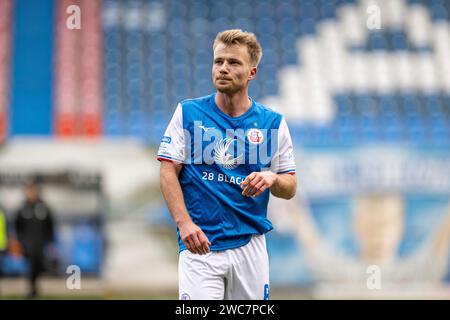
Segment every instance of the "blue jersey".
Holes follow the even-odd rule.
[[[222,112],[215,103],[215,94],[204,97],[182,101],[177,107],[162,140],[158,153],[158,159],[184,163],[179,178],[187,210],[195,224],[199,226],[211,242],[210,250],[217,251],[239,247],[248,243],[253,234],[264,234],[273,228],[267,217],[267,207],[270,193],[268,189],[257,197],[243,197],[240,184],[250,173],[270,170],[276,173],[295,173],[295,166],[292,143],[286,122],[280,114],[252,100],[252,105],[248,111],[237,117],[232,117]],[[180,251],[186,249],[178,231]]]

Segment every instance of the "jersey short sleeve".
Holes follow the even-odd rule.
[[[183,127],[182,107],[179,103],[166,130],[161,140],[157,158],[159,160],[166,160],[175,162],[180,163],[184,163],[185,159],[185,139]]]
[[[282,118],[279,128],[278,133],[278,146],[277,150],[274,155],[271,162],[270,170],[275,173],[286,173],[295,174],[296,168],[294,156],[294,151],[291,138],[287,124],[284,118]]]

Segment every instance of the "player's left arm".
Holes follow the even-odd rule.
[[[242,195],[250,197],[254,197],[258,196],[268,189],[276,197],[287,199],[291,199],[296,194],[297,182],[295,171],[296,167],[294,157],[293,145],[287,124],[284,118],[283,118],[280,123],[277,136],[278,146],[271,161],[271,165],[269,170],[258,172],[253,172],[247,176],[241,184],[243,190]]]
[[[258,196],[264,192],[265,190],[270,189],[270,191],[274,196],[285,199],[291,199],[296,193],[297,184],[297,180],[295,174],[291,174],[287,173],[277,174],[273,172],[269,171],[265,171],[261,172],[253,172],[245,178],[245,180],[240,184],[243,189],[242,195],[249,197],[254,197]]]

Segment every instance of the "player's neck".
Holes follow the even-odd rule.
[[[217,92],[215,98],[215,102],[216,104],[222,112],[232,117],[237,117],[243,114],[249,110],[252,104],[251,100],[248,96],[248,90],[244,90],[231,95],[229,95],[221,92]]]

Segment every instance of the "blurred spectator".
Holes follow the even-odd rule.
[[[29,285],[29,291],[28,298],[32,299],[37,297],[38,293],[36,282],[41,272],[43,271],[45,262],[45,250],[49,247],[51,251],[54,251],[54,225],[52,211],[41,197],[40,186],[35,182],[25,185],[25,201],[22,206],[18,211],[15,217],[15,225],[17,237],[23,248],[25,256],[29,263],[29,271],[28,275]]]
[[[7,224],[5,215],[1,207],[0,209],[0,282],[3,275],[3,259],[8,247],[7,230]]]

